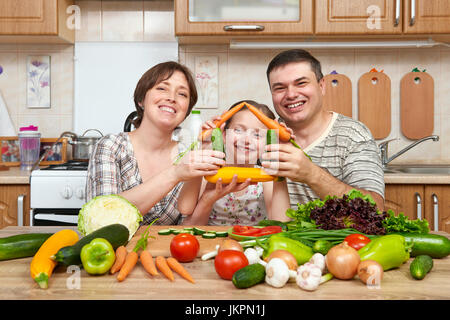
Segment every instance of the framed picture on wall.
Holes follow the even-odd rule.
[[[40,158],[46,153],[40,164],[41,165],[46,165],[66,163],[67,159],[67,139],[65,138],[61,139],[58,143],[54,144],[58,139],[56,138],[41,138],[40,149]]]
[[[8,137],[2,136],[4,137],[0,137],[1,150],[0,165],[7,166],[20,166],[20,155],[19,140],[17,136],[12,136]]]

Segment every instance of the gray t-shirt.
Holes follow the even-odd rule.
[[[326,170],[333,176],[345,183],[356,188],[363,189],[375,192],[379,194],[384,198],[384,192],[385,188],[384,179],[384,174],[378,147],[369,129],[361,122],[337,113],[333,113],[332,121],[325,132],[315,141],[304,150],[311,158],[313,163]],[[290,196],[291,207],[297,209],[297,203],[305,203],[319,198],[308,185],[288,180],[288,188]]]

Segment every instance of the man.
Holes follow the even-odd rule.
[[[293,130],[297,144],[301,147],[303,151],[289,144],[267,145],[263,160],[279,160],[274,162],[262,161],[262,167],[274,169],[276,174],[288,178],[288,184],[292,207],[296,207],[297,203],[304,203],[319,198],[323,199],[328,195],[335,195],[340,197],[352,189],[357,189],[366,194],[370,194],[375,201],[379,210],[384,211],[384,176],[379,153],[377,146],[368,128],[360,122],[336,113],[324,110],[323,97],[325,93],[325,86],[321,69],[320,62],[307,52],[300,49],[294,49],[279,53],[270,63],[266,71],[275,110],[285,124]],[[303,152],[311,156],[311,161]]]

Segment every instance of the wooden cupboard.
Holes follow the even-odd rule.
[[[20,224],[25,225],[29,225],[30,215],[30,188],[29,184],[5,184],[0,186],[0,228],[3,228],[7,226],[16,226]]]
[[[398,213],[402,212],[411,219],[424,218],[430,223],[430,230],[450,232],[450,185],[439,185],[407,184],[386,184],[385,195],[385,210],[391,209]]]
[[[71,11],[66,12],[67,8],[75,2],[68,0],[0,0],[0,42],[23,42],[30,43],[34,42],[57,43],[73,43],[75,34],[74,28],[68,27],[67,22],[71,15],[76,14]]]

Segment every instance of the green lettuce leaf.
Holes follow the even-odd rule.
[[[387,212],[389,216],[383,221],[383,225],[387,233],[394,232],[403,232],[420,233],[425,234],[430,232],[428,221],[426,219],[420,220],[421,219],[412,220],[405,216],[403,212],[401,212],[397,216],[393,210],[389,209]]]

